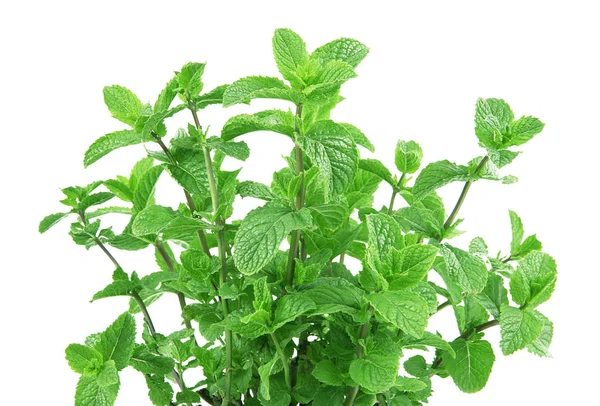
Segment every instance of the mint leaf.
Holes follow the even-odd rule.
[[[422,149],[416,142],[412,141],[404,142],[406,141],[398,140],[395,151],[395,163],[398,170],[402,173],[410,174],[415,172],[419,169],[423,155]]]
[[[486,384],[490,375],[493,364],[495,360],[495,356],[490,343],[484,340],[470,341],[460,338],[451,343],[452,347],[456,353],[456,357],[451,357],[444,354],[443,363],[455,383],[460,390],[466,393],[474,393],[480,391]]]
[[[47,216],[40,222],[39,227],[38,229],[39,233],[44,233],[52,227],[57,224],[63,219],[69,215],[71,213],[56,213]]]
[[[99,205],[104,203],[115,197],[114,194],[107,192],[99,192],[97,193],[91,194],[82,199],[78,206],[78,210],[86,210],[90,207],[95,205]]]
[[[253,306],[256,311],[263,310],[270,314],[272,305],[273,299],[270,289],[267,282],[267,277],[263,277],[256,280],[253,285],[254,289],[254,297]]]
[[[223,106],[226,107],[236,104],[243,103],[248,103],[255,98],[262,98],[274,96],[277,92],[281,92],[281,96],[287,94],[290,89],[286,84],[279,79],[271,77],[254,76],[251,76],[237,80],[229,86],[228,86],[223,95]]]
[[[142,108],[142,102],[128,89],[118,85],[113,85],[111,86],[107,86],[103,89],[104,101],[113,117],[120,121],[133,127],[141,112]]]
[[[171,373],[174,367],[174,362],[172,358],[153,354],[144,344],[136,346],[128,363],[135,369],[145,374],[160,375],[167,375]]]
[[[183,390],[182,392],[178,392],[176,395],[176,399],[178,404],[187,403],[196,403],[200,402],[200,398],[199,394],[191,390]]]
[[[519,265],[516,271],[512,274],[510,286],[513,299],[518,304],[531,308],[535,308],[550,298],[555,288],[557,276],[556,264],[553,258],[547,254],[537,251],[533,251],[519,261]]]
[[[280,357],[276,355],[268,362],[262,366],[258,367],[258,371],[260,378],[259,392],[261,396],[266,400],[271,400],[270,387],[270,376],[281,370],[275,367],[280,361]]]
[[[344,395],[346,394],[346,389],[343,387],[321,386],[316,392],[313,400],[311,404],[313,406],[320,406],[341,405],[344,399]],[[359,406],[357,402],[353,403],[357,406]]]
[[[277,300],[272,329],[273,331],[279,328],[285,324],[312,310],[316,310],[316,304],[309,296],[302,294],[289,294],[282,297]]]
[[[88,374],[93,375],[97,373],[103,364],[103,359],[102,354],[92,348],[85,345],[77,344],[70,344],[65,351],[67,361],[72,370],[80,374]]]
[[[139,212],[134,219],[132,226],[132,231],[135,236],[141,236],[158,233],[177,217],[177,213],[171,208],[157,205],[150,205]]]
[[[175,97],[177,96],[177,89],[179,82],[177,76],[169,81],[159,95],[154,105],[154,112],[158,113],[168,110]]]
[[[437,189],[450,183],[458,181],[468,181],[468,169],[464,166],[459,166],[447,160],[443,160],[429,164],[422,170],[415,181],[412,191],[415,203],[416,202],[420,201]]]
[[[508,305],[503,305],[501,309],[500,321],[501,333],[501,337],[500,346],[504,355],[510,355],[516,351],[524,348],[533,343],[541,334],[544,327],[544,322],[534,314],[531,310],[514,308]]]
[[[443,351],[447,352],[449,356],[454,358],[456,354],[451,344],[446,341],[438,335],[425,331],[422,337],[416,338],[412,336],[404,335],[401,339],[400,344],[402,348],[413,349],[423,349],[423,346],[428,346],[436,348]]]
[[[328,184],[329,196],[340,194],[347,190],[353,180],[355,175],[358,170],[359,152],[353,140],[347,136],[339,133],[338,128],[330,122],[315,122],[308,130],[305,136],[299,139],[299,143],[307,157],[320,169],[320,174],[327,180]]]
[[[279,246],[285,237],[293,230],[301,229],[310,226],[312,222],[309,210],[304,208],[299,211],[295,211],[288,207],[273,204],[269,204],[251,211],[242,222],[235,238],[235,245],[236,249],[234,255],[235,264],[242,273],[249,275],[256,273],[269,263],[278,251]]]
[[[292,137],[294,133],[294,117],[291,112],[287,112],[280,110],[267,110],[251,115],[243,114],[232,117],[224,124],[221,134],[221,138],[226,141],[231,140],[241,135],[257,131],[272,131]]]
[[[318,60],[324,65],[331,61],[337,60],[345,62],[351,66],[356,68],[367,55],[369,51],[368,47],[356,40],[348,38],[340,38],[326,44],[316,49],[311,55],[311,59]]]
[[[379,160],[373,159],[361,159],[359,162],[359,168],[374,174],[389,184],[393,189],[397,189],[397,182],[393,178],[391,173]]]
[[[311,284],[305,286],[302,292],[316,303],[316,308],[313,314],[332,314],[341,311],[349,313],[356,313],[361,307],[362,290],[346,281],[339,278],[331,277],[333,278],[320,278],[316,280]]]
[[[542,321],[543,325],[542,331],[540,335],[530,344],[526,347],[529,352],[542,357],[551,357],[551,354],[549,352],[549,347],[551,343],[553,336],[553,323],[545,316],[539,312],[534,310],[533,313],[538,319]]]
[[[176,76],[179,86],[178,90],[180,94],[184,95],[186,99],[199,95],[203,88],[202,76],[204,72],[206,64],[194,62],[191,62],[184,65],[181,70]]]
[[[349,214],[348,208],[344,204],[334,203],[328,203],[324,204],[321,204],[309,206],[314,223],[322,229],[327,230],[334,231],[341,227],[344,221],[348,218]]]
[[[312,372],[312,375],[321,382],[325,383],[327,385],[336,386],[340,386],[344,384],[344,380],[342,376],[342,373],[333,361],[329,360],[320,360],[315,366]]]
[[[393,290],[403,289],[415,286],[421,281],[432,267],[435,259],[439,250],[435,247],[430,245],[413,245],[400,250],[392,249],[384,262],[385,270],[390,273],[384,275],[390,284],[390,289]]]
[[[136,331],[135,320],[129,313],[124,313],[100,335],[100,338],[94,347],[99,352],[102,354],[104,360],[114,360],[117,370],[121,370],[127,366],[133,351]]]
[[[440,251],[446,263],[449,275],[464,291],[471,294],[475,294],[482,291],[485,287],[487,282],[488,272],[484,262],[480,259],[458,248],[446,244],[441,246]]]
[[[276,196],[269,187],[261,183],[256,182],[252,181],[246,181],[240,182],[237,186],[237,193],[242,197],[251,197],[267,201],[273,200]]]
[[[496,320],[500,317],[500,310],[502,305],[508,304],[507,290],[504,286],[504,279],[499,275],[490,273],[487,280],[486,287],[476,296],[479,301]]]
[[[479,99],[476,105],[475,124],[475,132],[482,146],[493,149],[501,149],[504,145],[504,136],[509,133],[510,124],[514,118],[513,112],[505,101],[500,99],[489,98],[487,99]]]
[[[147,207],[152,202],[156,184],[163,170],[163,166],[155,166],[146,171],[139,181],[134,192],[133,203],[134,211],[139,211]]]
[[[87,167],[113,151],[119,148],[132,145],[135,145],[143,142],[142,135],[133,130],[121,130],[123,131],[118,131],[107,134],[97,139],[88,149],[85,153],[84,162],[84,167]]]
[[[417,338],[422,337],[428,320],[429,310],[426,302],[419,295],[406,291],[389,291],[387,292],[373,293],[366,296],[367,299],[384,320],[392,324],[406,333]]]
[[[524,144],[542,131],[545,125],[539,119],[528,116],[524,116],[510,124],[510,131],[504,142],[504,147],[513,146],[518,146]]]
[[[341,84],[344,82],[357,76],[354,70],[350,65],[345,62],[341,61],[329,61],[319,72],[313,84]]]
[[[350,364],[349,372],[352,380],[369,391],[376,392],[384,392],[391,388],[394,384],[398,373],[399,365],[400,349],[386,336],[380,335],[375,337],[371,346],[367,349],[365,358],[353,360]]]
[[[229,314],[227,318],[221,323],[222,326],[233,331],[242,336],[250,339],[259,337],[270,332],[268,324],[270,320],[270,314],[263,310],[258,311],[249,315],[239,311],[235,311]]]
[[[97,376],[90,376],[82,375],[78,382],[75,395],[75,406],[113,406],[116,400],[119,389],[119,382],[107,386],[102,385]]]
[[[510,219],[511,223],[512,234],[511,247],[511,255],[516,255],[518,252],[522,241],[524,237],[524,231],[522,222],[519,216],[513,211],[509,210]]]
[[[381,268],[380,264],[386,261],[386,259],[391,249],[399,244],[401,239],[401,234],[400,229],[396,221],[391,217],[385,214],[380,213],[368,215],[366,218],[368,233],[369,249],[374,255],[374,260],[373,267],[377,269]]]
[[[272,42],[275,61],[279,70],[283,77],[287,80],[294,86],[298,86],[304,84],[298,75],[299,68],[306,64],[308,60],[308,55],[305,44],[298,34],[288,29],[276,29]]]
[[[346,123],[336,123],[338,128],[345,130],[345,134],[351,138],[355,143],[355,144],[363,147],[372,152],[374,152],[374,146],[364,134],[364,133],[354,126],[350,124]],[[325,121],[324,119],[319,121]]]
[[[145,379],[149,390],[148,395],[153,405],[158,406],[168,406],[171,404],[173,397],[173,389],[169,383],[165,382],[164,376],[152,375],[145,375]]]
[[[438,238],[442,234],[443,224],[443,220],[440,221],[436,213],[431,210],[412,206],[401,208],[394,213],[394,217],[406,231],[414,231],[425,235],[432,238]]]

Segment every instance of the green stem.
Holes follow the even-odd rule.
[[[364,340],[367,336],[370,327],[370,323],[373,313],[373,307],[369,305],[368,311],[369,315],[368,319],[361,327],[359,335],[359,340]],[[352,406],[358,393],[360,386],[356,386],[350,388],[346,397],[345,406]],[[357,358],[364,358],[364,352],[363,347],[359,341],[356,348],[356,352]]]
[[[203,133],[201,127],[197,113],[196,106],[190,103],[188,107],[191,111],[196,128],[202,137],[202,149],[207,172],[213,212],[216,216],[219,206],[219,198],[214,169],[212,159]],[[231,400],[232,374],[232,364],[233,338],[231,330],[225,329],[225,344],[226,349],[225,358],[225,394],[222,402],[222,406],[228,406]],[[227,275],[227,259],[226,255],[227,248],[223,229],[224,225],[224,221],[220,218],[215,219],[217,227],[216,233],[218,250],[221,266],[219,277],[219,287],[221,287],[226,283]],[[229,300],[220,296],[224,317],[229,314]]]
[[[451,305],[451,301],[449,300],[447,300],[447,301],[443,303],[438,306],[436,312],[438,312],[447,307]]]
[[[465,184],[457,202],[451,213],[446,221],[443,226],[444,230],[448,229],[453,223],[464,201],[473,182],[472,180],[468,180]],[[477,175],[485,165],[489,159],[489,156],[485,155],[482,159],[474,171],[474,175]]]
[[[388,208],[388,215],[392,215],[393,211],[393,207],[395,202],[396,197],[402,186],[405,177],[405,173],[402,173],[402,174],[397,184],[393,189],[390,202]]]
[[[287,358],[285,354],[274,333],[271,333],[270,335],[276,349],[277,354],[278,354],[283,366],[284,370],[284,375],[287,386],[291,395],[292,392],[292,384],[290,376],[290,367]]]
[[[288,258],[286,274],[286,285],[291,287],[293,285],[295,269],[295,260],[298,256],[299,249],[299,245],[301,234],[301,230],[295,230],[291,232],[290,246],[288,254]],[[302,175],[301,187],[296,197],[296,210],[299,210],[303,208],[305,203],[305,185],[303,176],[304,172],[304,158],[302,150],[296,141],[295,146],[296,176]],[[302,115],[303,105],[298,103],[296,106],[296,112],[295,129],[296,137],[301,137],[302,135],[299,123]]]

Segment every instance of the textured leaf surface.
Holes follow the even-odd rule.
[[[52,227],[57,224],[63,219],[69,215],[71,213],[55,213],[44,217],[44,219],[40,222],[38,230],[40,233],[44,233]]]
[[[145,379],[149,390],[148,395],[152,403],[156,406],[167,406],[171,404],[173,397],[173,389],[170,384],[166,383],[163,376],[150,375],[146,375]]]
[[[127,366],[133,351],[136,332],[135,319],[128,313],[124,313],[100,335],[100,339],[96,344],[94,348],[102,354],[104,360],[114,360],[116,368],[120,370]]]
[[[230,140],[241,135],[257,131],[272,131],[292,137],[294,133],[294,117],[291,112],[287,112],[280,110],[268,110],[251,115],[245,114],[238,115],[231,118],[226,122],[222,129],[221,136],[223,140]]]
[[[459,166],[447,160],[443,160],[429,164],[421,171],[416,180],[412,191],[415,202],[418,202],[437,189],[452,182],[459,181],[464,181],[468,180],[468,169],[463,166]]]
[[[105,103],[113,117],[126,124],[134,126],[136,121],[139,116],[142,109],[142,102],[128,89],[118,85],[114,85],[110,86],[106,86],[103,90],[104,98]]]
[[[473,393],[480,391],[486,384],[490,375],[495,359],[494,353],[490,343],[484,340],[474,341],[467,341],[463,339],[458,339],[451,344],[456,354],[455,358],[444,356],[444,364],[451,376],[454,382],[462,392]]]
[[[412,141],[404,142],[406,141],[398,140],[395,151],[395,164],[398,170],[402,173],[407,173],[407,174],[416,172],[419,168],[423,157],[423,153],[421,147],[416,142]]]
[[[89,147],[84,156],[84,166],[86,167],[92,164],[116,149],[127,146],[139,144],[143,142],[141,134],[140,134],[133,130],[121,130],[123,131],[118,131],[107,134],[99,138]]]
[[[282,240],[293,230],[301,229],[311,225],[312,221],[309,210],[304,208],[297,212],[287,207],[273,205],[267,205],[251,211],[242,222],[236,236],[234,257],[236,265],[241,272],[249,276],[257,272],[270,262],[277,252]]]
[[[257,76],[250,76],[238,80],[231,84],[225,91],[223,95],[223,104],[225,107],[240,103],[249,103],[252,99],[263,95],[265,90],[270,90],[275,89],[286,90],[290,88],[278,78]]]
[[[501,337],[500,346],[504,355],[509,355],[532,344],[541,334],[544,327],[544,321],[539,318],[530,310],[523,310],[505,305],[503,305],[501,309],[500,323],[501,331]]]
[[[102,354],[90,347],[79,344],[70,344],[65,351],[66,358],[71,369],[76,372],[82,374],[93,371],[101,366],[103,362]]]
[[[272,42],[275,61],[279,70],[283,77],[292,83],[292,85],[299,84],[300,80],[298,74],[299,68],[306,64],[308,60],[308,55],[305,44],[301,37],[290,29],[279,29],[275,31]]]
[[[438,248],[430,245],[412,245],[399,251],[393,250],[387,257],[385,263],[385,268],[390,272],[386,277],[390,285],[390,289],[394,290],[408,288],[417,285],[425,276],[432,267],[438,252]]]
[[[361,359],[356,359],[351,362],[349,370],[350,376],[356,383],[370,391],[375,392],[384,392],[394,385],[398,373],[400,352],[398,348],[389,338],[382,336],[377,336],[372,347],[368,349],[365,358]]]
[[[424,331],[428,321],[429,311],[427,303],[418,295],[414,293],[406,291],[386,291],[388,292],[373,293],[366,296],[367,299],[379,314],[388,322],[410,335],[418,338],[423,336]]]
[[[100,383],[98,377],[94,376],[86,376],[84,375],[80,377],[77,386],[75,396],[75,406],[113,406],[118,394],[119,387],[119,383],[105,386]]]
[[[311,54],[311,58],[320,60],[323,65],[330,61],[336,60],[345,62],[351,66],[356,68],[359,64],[367,55],[369,51],[368,47],[356,40],[348,38],[341,38],[330,42],[318,48]]]
[[[488,272],[484,262],[480,259],[458,248],[448,245],[442,245],[440,251],[446,263],[450,277],[465,291],[471,294],[475,294],[481,291],[485,288],[487,282]]]

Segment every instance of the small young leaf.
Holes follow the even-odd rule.
[[[404,142],[406,141],[398,140],[395,151],[395,163],[398,170],[402,173],[408,174],[416,172],[419,169],[423,155],[422,149],[416,142],[412,141]]]
[[[539,119],[528,116],[524,116],[510,124],[510,134],[505,138],[504,147],[513,146],[518,146],[524,144],[542,131],[545,125]]]
[[[96,350],[85,345],[75,344],[70,344],[65,351],[67,361],[72,370],[80,374],[92,374],[99,370],[104,361],[102,355]]]

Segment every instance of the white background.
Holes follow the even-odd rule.
[[[2,154],[0,339],[4,374],[2,404],[71,405],[77,378],[64,359],[64,347],[106,327],[125,307],[126,299],[111,299],[89,304],[92,294],[109,282],[112,266],[97,248],[87,251],[69,241],[67,221],[40,237],[36,225],[47,214],[61,210],[59,188],[128,173],[133,162],[145,154],[141,145],[115,152],[84,171],[82,160],[84,151],[100,135],[123,128],[103,107],[102,86],[116,83],[129,87],[144,101],[153,101],[174,71],[189,61],[209,62],[205,74],[206,89],[252,74],[277,75],[270,44],[274,28],[289,27],[301,34],[311,49],[341,36],[355,37],[372,48],[369,56],[358,69],[359,77],[346,85],[342,94],[348,98],[334,112],[334,119],[354,123],[375,143],[377,157],[392,168],[396,139],[415,139],[423,146],[426,162],[447,158],[462,164],[481,153],[472,128],[476,97],[501,97],[508,101],[517,115],[535,115],[548,124],[543,133],[523,147],[523,154],[505,171],[521,178],[514,186],[483,181],[474,185],[461,213],[467,235],[456,242],[464,245],[474,236],[484,236],[493,252],[508,249],[510,230],[507,208],[521,214],[527,233],[536,233],[559,266],[559,280],[554,298],[539,309],[556,323],[552,359],[540,359],[524,351],[506,358],[497,350],[497,361],[487,387],[475,395],[461,394],[449,379],[435,379],[431,405],[593,405],[598,382],[596,289],[600,284],[598,261],[597,159],[599,143],[598,116],[600,111],[599,14],[592,1],[472,1],[371,2],[306,1],[199,2],[106,1],[100,2],[35,1],[4,2],[0,8],[0,82]],[[271,171],[285,165],[280,156],[292,147],[284,137],[263,133],[244,137],[253,150],[241,177],[269,182]],[[149,405],[141,374],[125,370],[117,405]],[[209,108],[201,113],[201,120],[217,134],[227,117],[276,105],[270,100],[227,109]],[[145,274],[154,269],[151,252],[114,252],[125,268]],[[178,328],[176,300],[152,307],[158,330],[167,332]],[[159,186],[158,202],[175,205],[182,194],[165,177]],[[452,338],[456,332],[449,309],[433,318],[431,323]],[[442,189],[450,208],[458,195],[460,184]],[[382,185],[377,204],[388,202],[390,190]],[[237,215],[242,216],[254,203],[244,201]],[[171,130],[184,123],[184,117],[168,123]],[[498,331],[488,334],[497,343]]]

